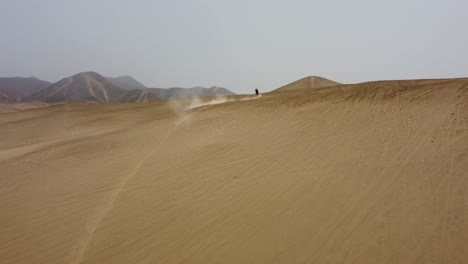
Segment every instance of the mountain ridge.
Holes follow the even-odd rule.
[[[38,91],[47,87],[52,84],[52,83],[39,79],[35,77],[0,77],[0,99],[5,100],[9,102],[13,102],[20,101],[25,97],[29,96]]]
[[[49,103],[68,102],[80,102],[84,101],[107,102],[132,102],[131,98],[138,98],[139,101],[146,101],[157,100],[156,96],[147,95],[146,91],[135,89],[130,92],[114,85],[107,79],[101,75],[95,72],[90,71],[88,72],[82,72],[63,79],[53,84],[48,87],[37,92],[26,98],[25,101],[40,101]]]

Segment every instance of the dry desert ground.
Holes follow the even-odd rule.
[[[278,90],[249,101],[235,96],[225,103],[183,110],[188,101],[122,104],[86,103],[0,105],[0,263],[67,263],[71,264],[136,263],[370,263],[435,263],[468,264],[468,79],[442,80],[386,81],[312,89]]]

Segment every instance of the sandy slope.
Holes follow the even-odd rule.
[[[164,103],[142,104],[69,104],[11,113],[0,114],[0,255],[1,263],[466,263],[468,238],[467,214],[468,160],[468,80],[378,82],[313,90],[275,91],[258,99],[206,106],[175,114],[172,105]]]

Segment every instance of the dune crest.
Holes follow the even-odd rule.
[[[288,84],[277,89],[275,90],[281,90],[279,91],[286,90],[308,89],[315,89],[319,88],[330,87],[338,85],[340,85],[340,83],[321,77],[315,76],[309,76],[307,77],[306,77]]]

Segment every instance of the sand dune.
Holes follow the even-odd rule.
[[[466,263],[468,238],[467,214],[468,160],[468,79],[376,82],[312,89],[277,90],[254,100],[233,100],[191,109],[174,107],[173,102],[129,104],[65,104],[0,114],[0,252],[1,263],[411,263]]]
[[[340,85],[340,83],[321,77],[315,76],[309,76],[293,82],[283,86],[277,89],[278,90],[288,90],[307,89],[315,89],[329,87]]]

